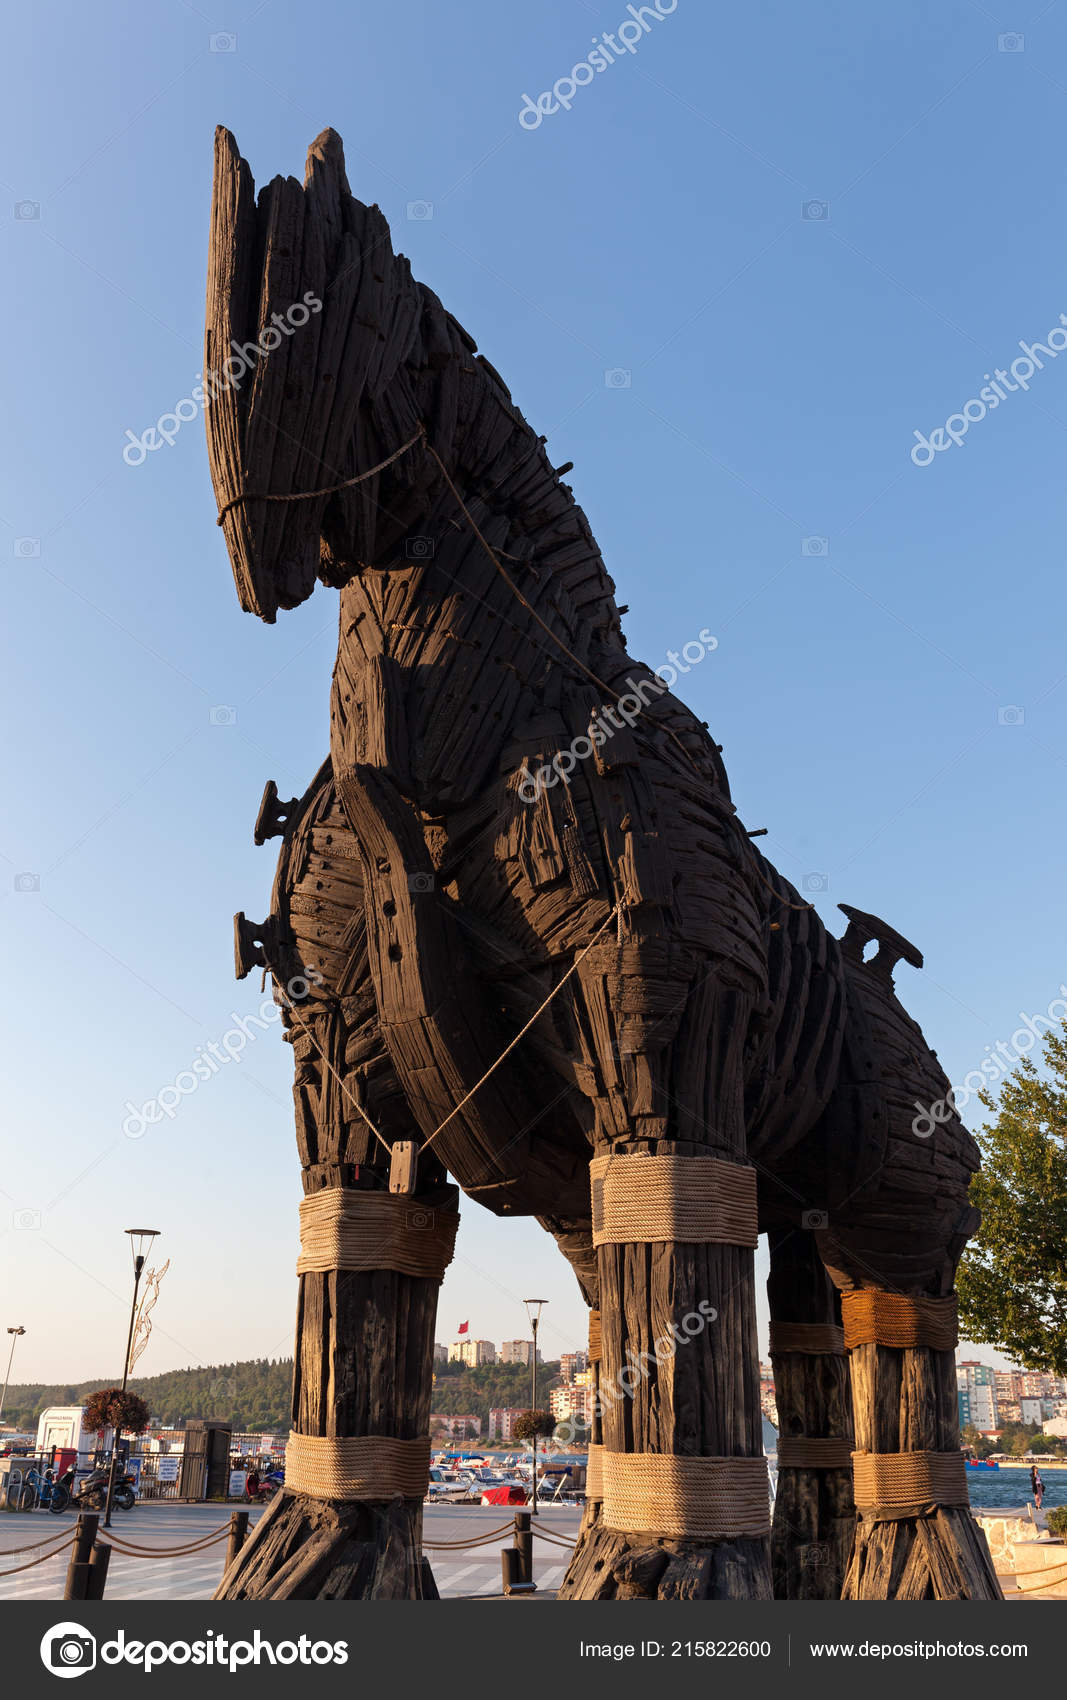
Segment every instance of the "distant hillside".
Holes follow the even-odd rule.
[[[457,1363],[436,1365],[431,1408],[437,1414],[454,1415],[470,1413],[479,1416],[483,1431],[487,1428],[489,1408],[528,1408],[530,1403],[531,1373],[528,1366],[495,1364],[471,1368]],[[538,1365],[537,1382],[538,1406],[547,1407],[549,1392],[561,1381],[559,1360]]]
[[[153,1418],[157,1418],[166,1426],[179,1426],[191,1418],[211,1418],[231,1422],[235,1430],[288,1431],[290,1424],[290,1401],[293,1360],[263,1360],[177,1370],[146,1378],[132,1378],[128,1386],[147,1401]],[[96,1378],[77,1384],[26,1384],[10,1386],[4,1408],[3,1423],[35,1430],[39,1413],[48,1406],[81,1404],[93,1390],[114,1384],[114,1378]]]
[[[212,1418],[230,1422],[236,1431],[289,1432],[292,1359],[263,1360],[171,1371],[158,1376],[131,1379],[130,1388],[147,1401],[153,1418],[168,1426],[180,1426],[191,1418]],[[440,1414],[476,1414],[485,1428],[490,1407],[529,1407],[530,1370],[522,1365],[492,1365],[472,1369],[459,1364],[436,1365],[431,1409]],[[95,1378],[76,1384],[16,1384],[9,1387],[3,1415],[4,1424],[35,1431],[40,1412],[48,1406],[81,1404],[94,1390],[113,1384],[114,1378]],[[559,1381],[559,1361],[538,1365],[538,1405],[547,1404],[548,1393]]]

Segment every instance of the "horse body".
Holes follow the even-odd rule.
[[[922,1147],[907,1125],[913,1096],[944,1097],[948,1082],[892,992],[896,958],[921,959],[891,928],[855,910],[842,942],[754,848],[732,805],[719,747],[655,673],[628,657],[611,583],[586,520],[492,366],[390,247],[383,219],[351,198],[333,133],[313,144],[304,188],[276,179],[253,209],[249,171],[224,131],[217,149],[207,368],[230,330],[246,335],[307,286],[324,298],[321,320],[259,364],[250,396],[212,405],[208,423],[213,473],[241,602],[267,619],[311,592],[315,573],[340,590],[339,646],[331,697],[329,758],[303,798],[279,810],[267,795],[256,836],[283,836],[271,917],[258,929],[238,918],[238,972],[266,965],[283,990],[305,1195],[352,1210],[394,1185],[397,1141],[420,1146],[411,1204],[420,1219],[453,1209],[448,1176],[498,1214],[535,1214],[556,1237],[598,1322],[596,1446],[607,1471],[603,1501],[592,1494],[562,1597],[765,1597],[780,1594],[941,1590],[995,1596],[997,1586],[953,1504],[934,1505],[948,1565],[922,1559],[921,1510],[856,1525],[845,1448],[852,1435],[846,1360],[837,1342],[838,1289],[943,1296],[971,1225],[965,1195],[975,1148],[954,1116]],[[377,1271],[358,1260],[302,1269],[293,1427],[335,1465],[348,1436],[415,1446],[428,1421],[436,1283],[392,1257]],[[418,1495],[333,1474],[334,1492],[302,1481],[283,1493],[221,1586],[220,1597],[428,1595],[434,1586],[420,1551]],[[867,1453],[949,1452],[956,1443],[953,1358],[918,1345],[866,1361],[853,1384],[857,1441]],[[820,1350],[779,1349],[782,1433],[835,1443],[832,1463],[784,1463],[772,1541],[730,1473],[751,1482],[762,1458],[752,1259],[757,1214],[772,1246],[772,1316],[822,1333]],[[641,1184],[651,1173],[680,1177],[677,1210],[691,1176],[752,1198],[730,1229],[670,1231],[641,1222]],[[622,1175],[633,1228],[594,1234],[596,1187]],[[697,1486],[711,1472],[733,1509],[701,1522]],[[658,1503],[637,1488],[665,1460],[671,1486]],[[831,1554],[817,1567],[796,1556],[811,1545]]]

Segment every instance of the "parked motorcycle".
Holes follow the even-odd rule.
[[[60,1480],[62,1486],[66,1489],[70,1502],[80,1510],[105,1511],[107,1501],[109,1469],[105,1468],[94,1470],[86,1477],[79,1488],[74,1488],[74,1471],[71,1467]],[[112,1501],[113,1507],[125,1511],[132,1510],[136,1501],[136,1478],[130,1474],[117,1474]]]

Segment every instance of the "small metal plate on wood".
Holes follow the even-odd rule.
[[[389,1182],[389,1192],[396,1194],[412,1194],[415,1190],[418,1148],[414,1141],[396,1141],[392,1143]]]

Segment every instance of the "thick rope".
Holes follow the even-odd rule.
[[[286,1450],[285,1483],[289,1490],[321,1499],[380,1501],[399,1497],[423,1499],[429,1483],[430,1442],[428,1436],[405,1440],[384,1436],[336,1437],[313,1437],[291,1432]]]
[[[852,1452],[855,1504],[860,1511],[890,1510],[921,1503],[930,1503],[945,1506],[969,1506],[969,1498],[962,1452],[915,1451],[899,1453]]]
[[[606,1451],[603,1456],[604,1524],[621,1532],[659,1534],[669,1538],[711,1540],[765,1537],[770,1531],[770,1498],[766,1457],[696,1457],[645,1453],[623,1454]]]
[[[36,1551],[45,1546],[50,1545],[61,1536],[54,1529],[51,1534],[40,1541],[15,1548],[0,1548],[0,1560],[9,1556],[20,1555],[27,1552]]]
[[[66,1535],[56,1547],[37,1558],[29,1561],[25,1564],[0,1571],[0,1577],[17,1574],[42,1564],[60,1555],[67,1546],[71,1544],[72,1536]]]
[[[914,1296],[867,1288],[843,1293],[841,1299],[845,1346],[848,1351],[861,1344],[875,1344],[904,1349],[926,1347],[937,1350],[953,1351],[958,1341],[958,1308],[955,1294],[944,1297]]]
[[[601,1362],[602,1352],[602,1322],[600,1309],[591,1308],[589,1314],[589,1327],[587,1360],[590,1365]]]
[[[796,1323],[779,1321],[772,1319],[770,1323],[769,1340],[769,1351],[771,1355],[794,1353],[809,1355],[844,1355],[845,1348],[843,1328],[839,1325],[820,1323]]]
[[[296,1273],[391,1270],[401,1274],[441,1280],[453,1256],[459,1213],[420,1205],[412,1196],[341,1188],[332,1188],[306,1196],[299,1206],[301,1249]]]
[[[1050,1588],[1059,1586],[1067,1580],[1067,1570],[1052,1574],[1052,1580],[1025,1590],[1019,1589],[1019,1593],[1025,1597],[1038,1592],[1046,1591]],[[1014,1576],[1034,1574],[1037,1572],[1013,1572]]]
[[[231,1529],[228,1523],[208,1535],[186,1544],[170,1547],[147,1547],[125,1541],[123,1537],[116,1535],[113,1530],[108,1532],[107,1539],[116,1549],[127,1556],[152,1558],[177,1556],[199,1551],[217,1543],[228,1535]]]
[[[592,1198],[592,1235],[594,1247],[609,1243],[722,1243],[755,1248],[759,1244],[755,1168],[708,1157],[653,1156],[637,1152],[633,1156],[603,1155],[590,1163]]]
[[[508,1523],[480,1535],[463,1540],[432,1542],[424,1540],[422,1544],[426,1550],[447,1551],[473,1549],[483,1545],[490,1544],[504,1534],[514,1532],[514,1523]]]
[[[603,1461],[604,1445],[591,1443],[588,1448],[585,1495],[587,1500],[601,1501],[604,1497],[603,1482]]]
[[[852,1469],[852,1442],[846,1437],[780,1436],[777,1445],[778,1468],[817,1469]]]
[[[406,443],[389,457],[367,471],[333,486],[315,491],[302,492],[285,495],[256,492],[241,493],[231,499],[220,509],[216,524],[220,527],[230,510],[246,501],[261,501],[269,503],[289,503],[326,497],[362,483],[391,465],[419,441],[425,434],[425,427],[420,423],[417,431]]]
[[[538,1525],[530,1530],[536,1538],[563,1550],[572,1553],[578,1542],[567,1541],[556,1532],[547,1532]]]

